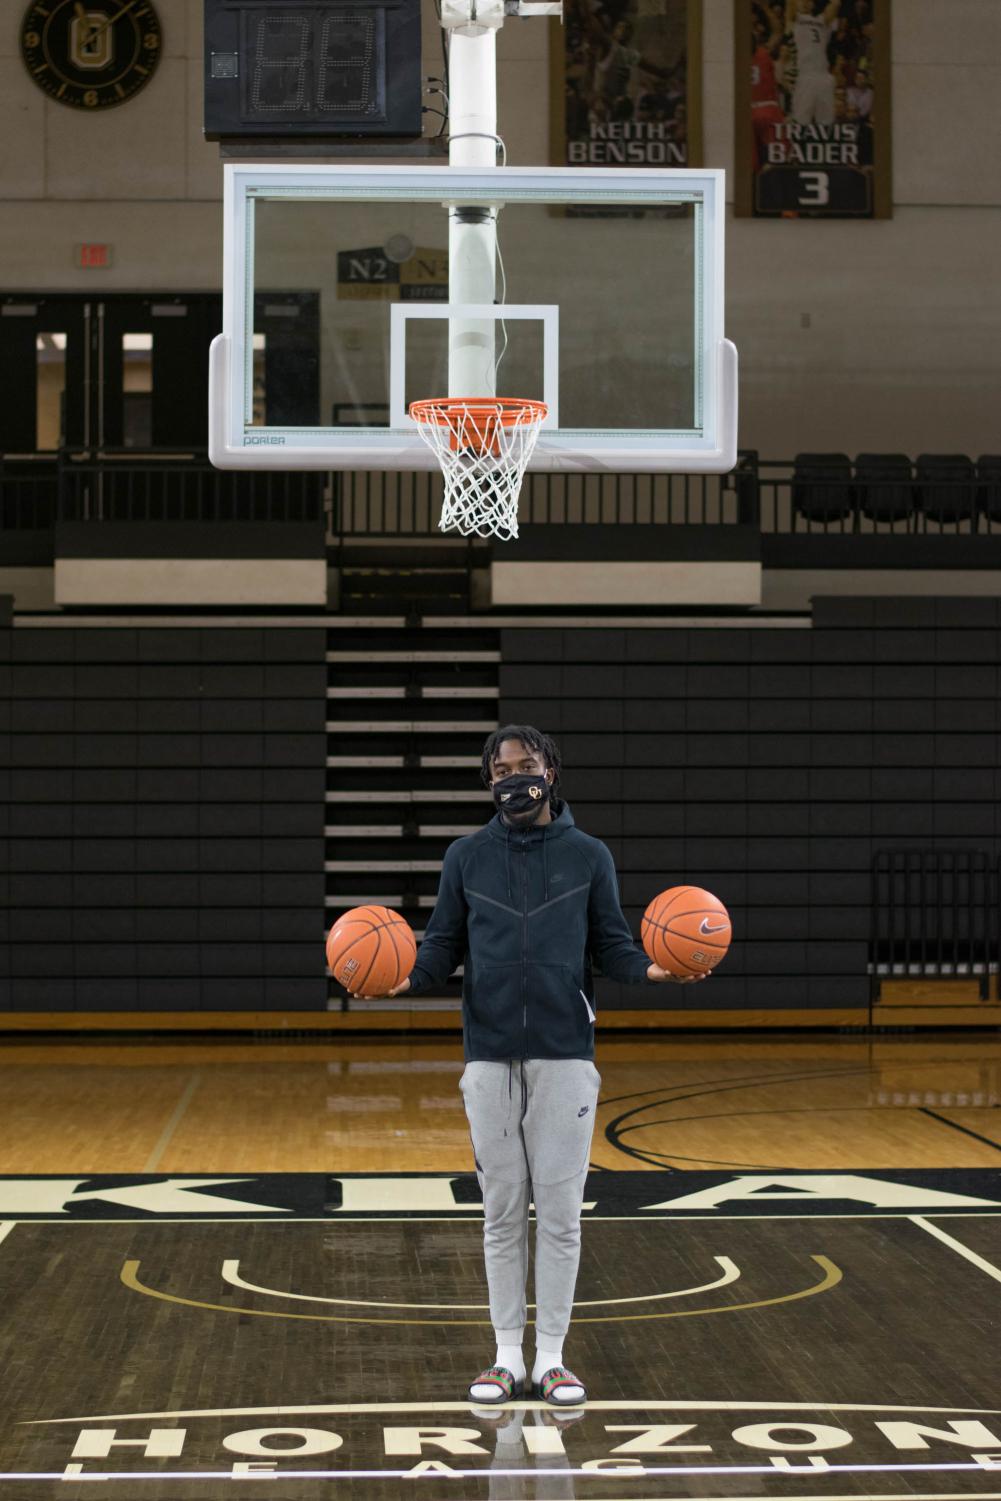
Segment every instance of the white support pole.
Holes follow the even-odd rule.
[[[472,36],[453,29],[449,36],[449,90],[450,167],[482,170],[497,166],[496,31],[485,29]],[[449,302],[461,304],[493,304],[496,298],[497,206],[449,205]],[[495,321],[454,320],[449,321],[449,396],[491,396],[495,394]]]

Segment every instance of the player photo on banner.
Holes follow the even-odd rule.
[[[689,167],[701,165],[701,0],[565,0],[563,25],[555,24],[551,33],[552,85],[552,164],[600,167]]]
[[[891,0],[735,0],[736,56],[736,213],[759,217],[886,218],[891,214],[889,16]]]

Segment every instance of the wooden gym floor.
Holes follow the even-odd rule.
[[[482,1222],[458,1087],[462,1052],[453,1041],[3,1041],[0,1055],[0,1501],[42,1496],[219,1497],[256,1480],[270,1498],[329,1497],[641,1497],[1001,1500],[1001,1038],[990,1033],[959,1036],[598,1038],[602,1088],[585,1206],[582,1263],[567,1357],[592,1390],[586,1410],[555,1415],[535,1401],[487,1411],[462,1400],[467,1381],[493,1356],[480,1255]]]

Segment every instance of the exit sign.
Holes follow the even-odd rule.
[[[77,267],[83,269],[107,269],[113,264],[113,248],[110,244],[89,242],[75,245],[75,258]]]

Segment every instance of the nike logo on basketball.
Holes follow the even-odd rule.
[[[708,919],[703,919],[699,928],[699,933],[704,936],[724,930],[729,925],[725,922],[714,925],[709,924]]]

